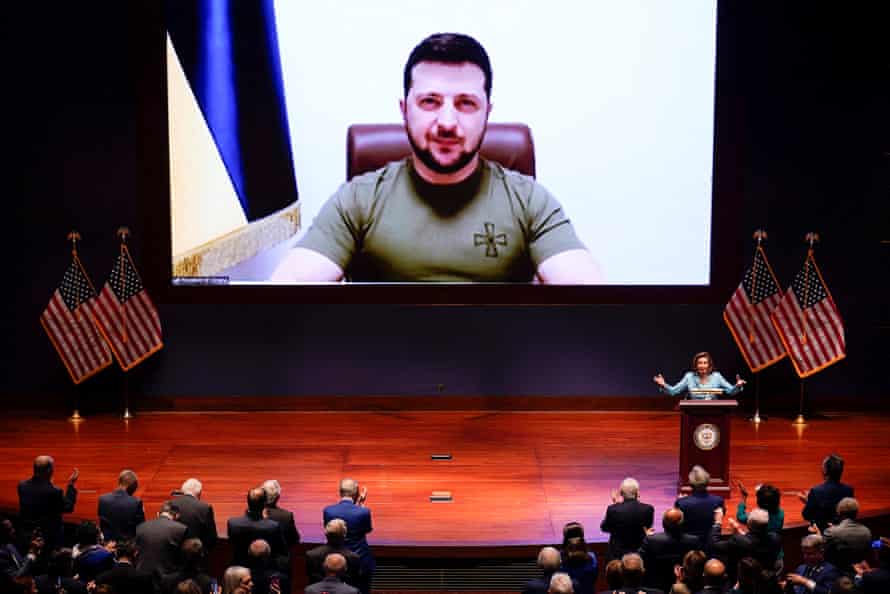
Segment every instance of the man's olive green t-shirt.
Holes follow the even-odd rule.
[[[325,204],[298,246],[319,252],[340,266],[350,281],[377,282],[526,282],[531,281],[539,264],[551,256],[567,250],[583,248],[559,203],[534,179],[485,160],[468,179],[453,185],[431,185],[416,174],[409,158],[357,177],[343,185]]]

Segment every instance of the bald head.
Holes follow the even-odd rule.
[[[323,568],[326,576],[338,576],[344,573],[346,569],[346,560],[344,556],[338,553],[328,554],[323,563]]]
[[[349,497],[355,499],[358,494],[358,483],[353,479],[345,478],[340,481],[339,488],[339,492],[341,497]]]
[[[347,526],[345,521],[340,518],[334,518],[325,525],[324,529],[326,540],[330,545],[339,545],[343,543],[347,534]]]
[[[544,547],[539,552],[537,560],[537,564],[538,568],[547,573],[551,573],[559,569],[561,562],[560,552],[555,547]]]
[[[202,483],[196,478],[189,478],[183,483],[181,487],[181,491],[185,494],[190,495],[196,498],[200,499],[202,491]]]
[[[253,516],[257,517],[261,516],[265,507],[266,499],[266,493],[262,487],[256,487],[248,490],[247,498],[248,512]]]
[[[548,594],[574,594],[573,584],[570,576],[565,573],[557,572],[552,575],[548,590]]]
[[[679,530],[683,522],[684,516],[682,510],[675,508],[670,508],[664,512],[663,516],[662,525],[666,533],[667,532],[674,532]]]
[[[45,455],[40,455],[35,458],[33,462],[33,473],[35,477],[46,478],[51,478],[54,467],[54,460],[51,456]]]
[[[725,566],[719,559],[711,559],[705,563],[703,575],[704,583],[706,585],[714,586],[722,584],[725,577]]]
[[[268,559],[271,555],[271,548],[268,542],[262,539],[257,539],[250,543],[248,550],[248,553],[251,558],[260,559]]]

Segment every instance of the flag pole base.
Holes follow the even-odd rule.
[[[761,424],[759,423],[764,422],[769,418],[765,415],[761,415],[759,411],[755,411],[754,415],[747,418],[749,421],[755,424]]]
[[[122,419],[127,420],[133,419],[134,417],[129,408],[125,408],[122,415]]]
[[[806,421],[803,415],[799,414],[792,423],[794,425],[805,425]]]
[[[72,414],[68,417],[67,421],[74,423],[78,423],[84,421],[84,417],[80,415],[79,410],[75,408]]]

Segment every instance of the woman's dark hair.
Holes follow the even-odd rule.
[[[622,564],[620,560],[616,559],[612,559],[605,567],[604,572],[604,576],[609,590],[616,590],[621,588],[623,584]]]
[[[701,550],[693,550],[687,552],[683,558],[683,582],[688,586],[691,591],[697,592],[704,587],[703,580],[704,566],[709,557]]]
[[[589,558],[587,545],[583,538],[577,536],[566,539],[563,548],[563,555],[564,561],[571,563],[586,563]]]
[[[407,97],[412,83],[412,71],[414,66],[421,62],[433,62],[453,64],[470,63],[474,64],[480,68],[484,75],[484,86],[487,98],[490,99],[492,83],[492,71],[488,55],[480,43],[470,36],[457,33],[437,33],[427,37],[413,49],[405,65],[403,78],[404,96]]]
[[[578,522],[569,522],[563,526],[563,545],[565,546],[570,538],[579,538],[584,539],[584,530],[583,525]]]
[[[770,484],[763,484],[758,490],[756,494],[757,506],[765,510],[770,514],[773,514],[777,512],[780,506],[780,500],[781,494],[778,488]]]

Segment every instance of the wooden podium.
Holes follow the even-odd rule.
[[[730,464],[730,446],[731,414],[738,404],[736,400],[684,400],[679,403],[681,415],[679,475],[678,482],[681,491],[686,492],[690,490],[688,475],[693,466],[700,465],[710,474],[709,491],[726,492],[730,490],[729,476]]]

